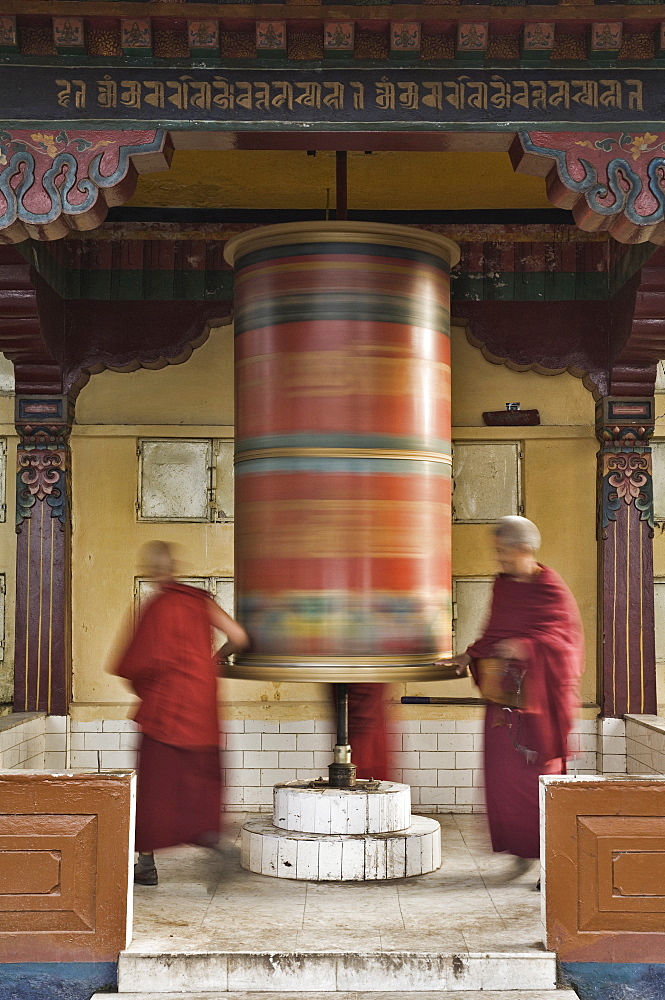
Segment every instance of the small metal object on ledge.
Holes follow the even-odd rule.
[[[485,411],[482,415],[485,426],[531,426],[540,425],[540,417],[538,409],[528,409],[524,410],[516,409],[508,409],[496,411]]]

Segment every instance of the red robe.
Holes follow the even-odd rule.
[[[369,683],[353,683],[348,685],[349,701],[349,737],[352,761],[357,765],[357,778],[384,780],[389,780],[389,769],[387,745],[385,705],[388,685]]]
[[[219,729],[217,707],[217,668],[212,655],[212,640],[210,607],[212,600],[206,592],[190,586],[173,582],[168,584],[147,604],[132,638],[114,672],[130,681],[141,702],[134,718],[143,733],[155,740],[169,745],[189,748],[219,746]]]
[[[217,702],[217,668],[212,656],[210,598],[203,590],[173,582],[167,585],[145,608],[133,637],[115,668],[116,673],[130,681],[141,702],[135,716],[143,735],[139,754],[136,829],[136,849],[143,852],[184,843],[201,843],[220,834],[221,780]]]
[[[494,656],[496,643],[504,639],[519,639],[526,648],[525,660],[517,666],[524,671],[522,707],[518,710],[508,710],[490,702],[486,710],[484,757],[488,818],[494,851],[507,851],[522,857],[539,857],[539,775],[564,773],[568,738],[579,706],[578,689],[583,666],[583,634],[579,613],[573,596],[559,575],[551,568],[541,567],[541,571],[532,581],[523,583],[503,575],[496,577],[489,620],[483,636],[468,648],[467,653],[475,660]],[[477,681],[477,669],[474,662],[471,672]]]

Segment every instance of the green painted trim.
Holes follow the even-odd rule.
[[[582,123],[574,121],[552,122],[520,122],[500,121],[488,123],[474,123],[468,127],[459,123],[437,122],[368,122],[317,123],[318,132],[463,132],[469,130],[476,132],[516,133],[520,131],[582,131],[586,133],[654,130],[665,131],[665,119],[658,122],[644,121],[597,123]],[[293,122],[257,121],[251,123],[210,121],[199,119],[192,121],[175,121],[168,119],[140,120],[127,119],[120,122],[114,119],[74,120],[33,119],[23,120],[0,120],[0,128],[7,129],[16,128],[23,129],[32,128],[73,129],[77,131],[98,130],[109,131],[165,129],[176,131],[259,132],[303,132],[312,133],[312,122]]]

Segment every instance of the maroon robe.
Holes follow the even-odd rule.
[[[348,685],[349,701],[349,740],[351,747],[351,757],[357,768],[357,777],[365,779],[388,780],[389,776],[385,706],[387,685],[372,683],[353,683]]]
[[[550,568],[541,567],[541,572],[530,582],[520,582],[501,574],[495,580],[489,620],[482,637],[466,650],[474,661],[495,656],[496,643],[506,639],[520,640],[526,648],[525,661],[513,666],[524,672],[523,689],[519,709],[508,709],[490,702],[486,710],[484,754],[487,809],[493,849],[531,858],[539,857],[539,774],[565,774],[567,742],[579,706],[578,688],[583,666],[583,634],[579,613],[573,596],[558,574]],[[474,680],[479,680],[475,661],[471,667]]]
[[[134,718],[143,733],[138,765],[136,831],[136,849],[144,853],[182,843],[207,842],[219,834],[221,818],[221,776],[217,703],[217,665],[212,656],[212,599],[200,589],[173,582],[168,584],[147,604],[132,638],[115,667],[115,673],[129,680],[141,701]]]

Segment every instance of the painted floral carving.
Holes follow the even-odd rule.
[[[99,132],[0,130],[0,227],[10,239],[21,240],[27,237],[26,225],[38,228],[51,227],[69,216],[81,216],[96,210],[100,222],[106,214],[106,203],[99,195],[107,189],[116,188],[115,203],[120,203],[130,197],[134,190],[135,174],[131,160],[134,155],[145,153],[160,153],[164,147],[165,133],[155,129],[139,131]],[[52,232],[55,237],[64,235],[65,227]],[[47,228],[42,236],[53,238]]]
[[[665,241],[665,134],[646,131],[638,133],[626,132],[592,134],[561,132],[520,132],[519,139],[521,149],[513,159],[517,163],[524,161],[528,173],[530,159],[549,157],[554,163],[548,179],[548,195],[555,205],[573,211],[577,224],[587,230],[609,229],[620,242],[634,242],[637,236],[658,243]],[[638,101],[639,93],[632,102]]]
[[[46,502],[50,509],[51,517],[64,521],[66,501],[66,470],[67,454],[64,449],[50,449],[19,450],[18,461],[19,468],[17,486],[17,525],[21,524],[23,520],[30,517],[32,509],[37,502]]]

